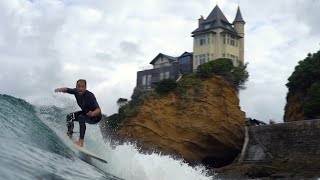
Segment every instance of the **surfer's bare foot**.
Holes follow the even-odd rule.
[[[79,139],[79,140],[74,143],[78,145],[82,147],[83,147],[83,139]]]

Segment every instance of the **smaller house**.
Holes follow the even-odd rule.
[[[193,63],[192,58],[193,58],[193,54],[188,52],[184,52],[181,56],[177,57],[174,57],[160,53],[149,63],[153,65],[153,69],[151,69],[140,71],[137,72],[137,86],[147,90],[153,90],[158,82],[159,82],[164,79],[173,79],[178,80],[179,76],[185,73],[192,73],[193,68],[192,67]]]

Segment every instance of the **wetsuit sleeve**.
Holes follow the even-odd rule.
[[[99,105],[93,93],[90,98],[91,100],[90,99],[91,103],[91,107],[94,109],[99,108]]]
[[[76,89],[74,88],[72,89],[68,88],[67,91],[67,93],[71,94],[75,94],[76,93]]]

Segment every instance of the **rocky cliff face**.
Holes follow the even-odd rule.
[[[165,154],[181,156],[188,162],[192,163],[196,163],[200,162],[217,167],[223,166],[231,163],[241,150],[244,139],[244,127],[245,113],[241,111],[236,91],[224,81],[223,77],[215,77],[201,81],[201,90],[197,92],[193,89],[189,89],[184,96],[179,96],[174,93],[158,98],[147,98],[139,109],[137,115],[127,118],[124,123],[117,132],[118,136],[123,139],[130,139],[136,141],[138,145],[145,150],[158,150]]]
[[[284,121],[287,122],[300,120],[304,120],[305,119],[303,111],[302,102],[303,97],[304,97],[302,93],[294,93],[296,94],[289,93],[287,97],[287,103],[285,107]]]

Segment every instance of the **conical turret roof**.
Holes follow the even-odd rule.
[[[243,20],[239,6],[238,7],[235,19],[233,22],[233,24],[236,22],[241,22],[245,23],[245,21]]]

